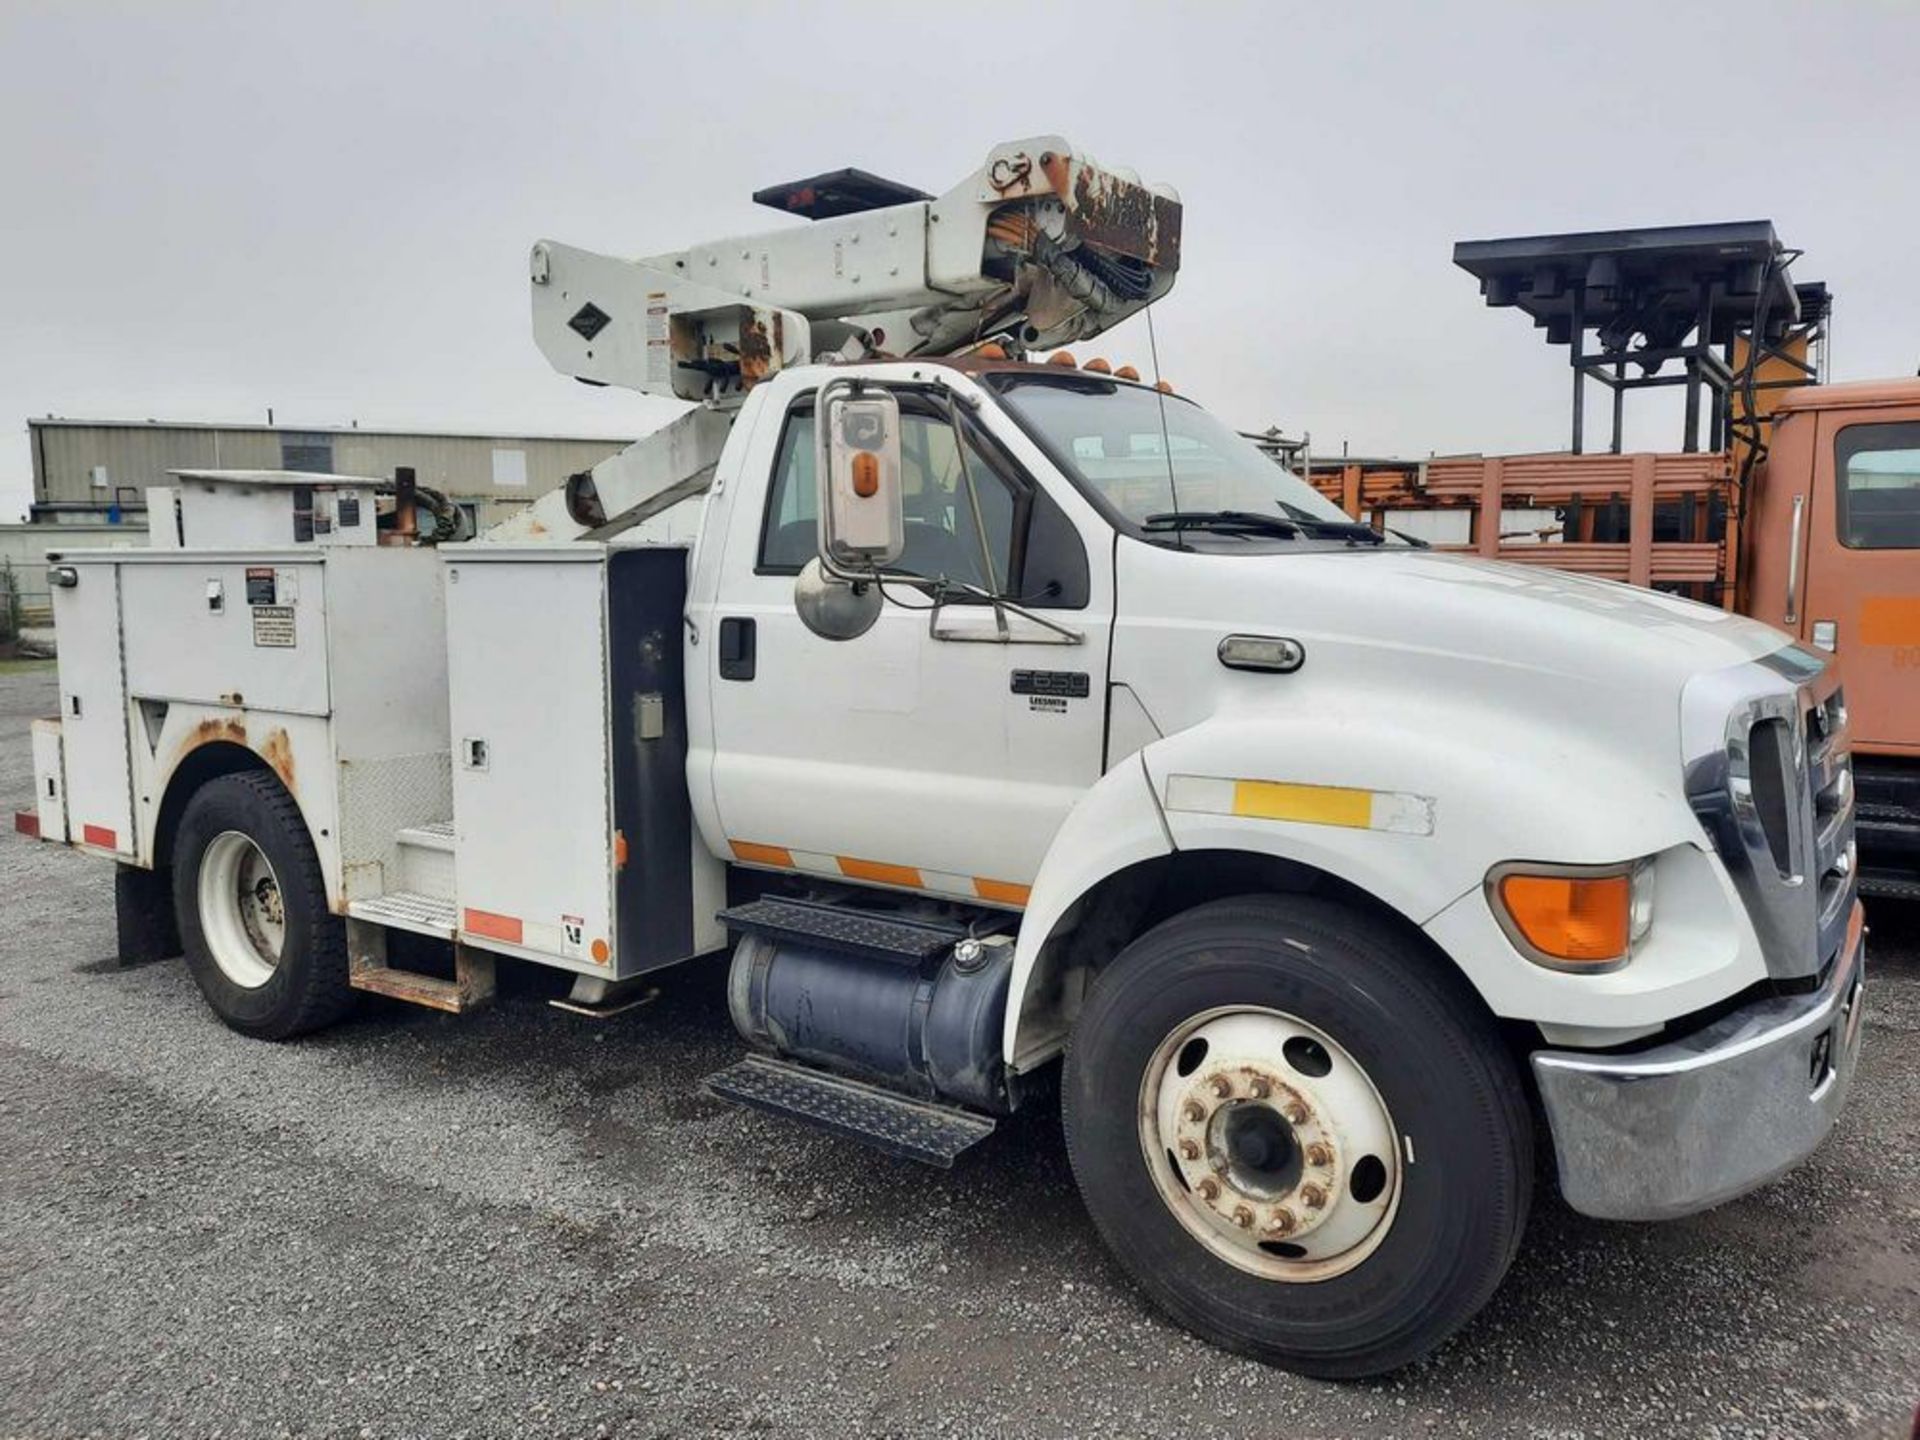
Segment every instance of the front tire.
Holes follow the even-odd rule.
[[[1532,1126],[1519,1074],[1491,1020],[1444,962],[1377,916],[1312,897],[1258,897],[1212,903],[1172,918],[1132,943],[1100,977],[1075,1028],[1063,1079],[1064,1123],[1073,1170],[1098,1230],[1131,1277],[1182,1325],[1223,1346],[1310,1376],[1351,1378],[1384,1373],[1421,1357],[1462,1326],[1490,1297],[1509,1267],[1525,1225],[1532,1180]]]
[[[339,1020],[352,1005],[344,924],[329,911],[318,857],[297,805],[275,778],[262,772],[242,772],[208,781],[189,801],[176,834],[173,865],[174,896],[181,940],[188,966],[209,1005],[229,1027],[257,1038],[280,1040],[318,1029]]]

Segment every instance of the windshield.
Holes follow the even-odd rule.
[[[1244,526],[1263,518],[1350,527],[1349,517],[1238,434],[1189,401],[1146,388],[1079,372],[1052,375],[1003,373],[988,376],[1010,409],[1082,486],[1133,527],[1157,533],[1173,523],[1170,517],[1239,516]]]

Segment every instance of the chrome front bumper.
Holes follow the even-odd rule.
[[[1675,1041],[1631,1054],[1610,1055],[1546,1049],[1532,1054],[1532,1066],[1553,1135],[1562,1190],[1572,1208],[1602,1219],[1655,1220],[1685,1215],[1727,1201],[1782,1174],[1817,1148],[1834,1124],[1851,1081],[1860,1043],[1865,952],[1861,912],[1856,901],[1840,954],[1820,990],[1766,999],[1738,1009]]]

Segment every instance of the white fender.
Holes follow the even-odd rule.
[[[1461,969],[1497,1016],[1549,1023],[1628,1027],[1660,1014],[1711,1004],[1765,977],[1764,959],[1735,896],[1703,850],[1699,828],[1679,788],[1662,786],[1618,755],[1509,715],[1497,750],[1478,742],[1476,728],[1430,704],[1401,714],[1352,713],[1332,745],[1319,716],[1266,713],[1222,716],[1155,742],[1111,771],[1072,811],[1041,867],[1019,935],[1004,1035],[1005,1059],[1014,1068],[1031,1068],[1039,1057],[1016,1050],[1021,1017],[1038,955],[1061,917],[1096,884],[1130,865],[1181,851],[1221,850],[1268,855],[1335,875],[1423,928]],[[1525,962],[1496,926],[1482,889],[1489,868],[1504,860],[1609,863],[1657,855],[1656,923],[1650,942],[1629,967],[1604,975],[1565,974]],[[1376,824],[1312,820],[1235,813],[1235,784],[1240,781],[1377,794]]]
[[[1005,1061],[1016,1068],[1016,1047],[1028,983],[1043,945],[1065,912],[1100,881],[1131,865],[1170,854],[1173,849],[1140,756],[1136,754],[1109,771],[1075,805],[1053,839],[1031,889],[1018,935],[1004,1028],[1003,1046]]]

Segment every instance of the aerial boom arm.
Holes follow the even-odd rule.
[[[671,539],[681,503],[699,495],[723,445],[733,410],[752,387],[788,366],[814,361],[957,355],[991,342],[1014,355],[1093,337],[1155,301],[1171,289],[1179,264],[1181,205],[1170,187],[1146,187],[1131,172],[1103,167],[1056,135],[999,145],[979,169],[939,198],[851,170],[762,191],[755,198],[810,220],[638,260],[616,258],[542,239],[529,256],[535,340],[555,369],[585,381],[704,405],[490,531],[489,539],[526,541],[606,536],[650,520],[648,535]]]
[[[810,223],[725,239],[634,262],[543,240],[534,247],[530,261],[535,338],[554,368],[583,380],[671,398],[727,401],[784,366],[826,356],[849,359],[957,354],[992,340],[1015,353],[1091,338],[1170,290],[1179,260],[1181,205],[1171,188],[1143,186],[1130,172],[1105,169],[1055,135],[1000,145],[979,170],[941,196],[861,208],[858,198],[822,209],[819,178],[772,191],[789,210],[819,216]]]

